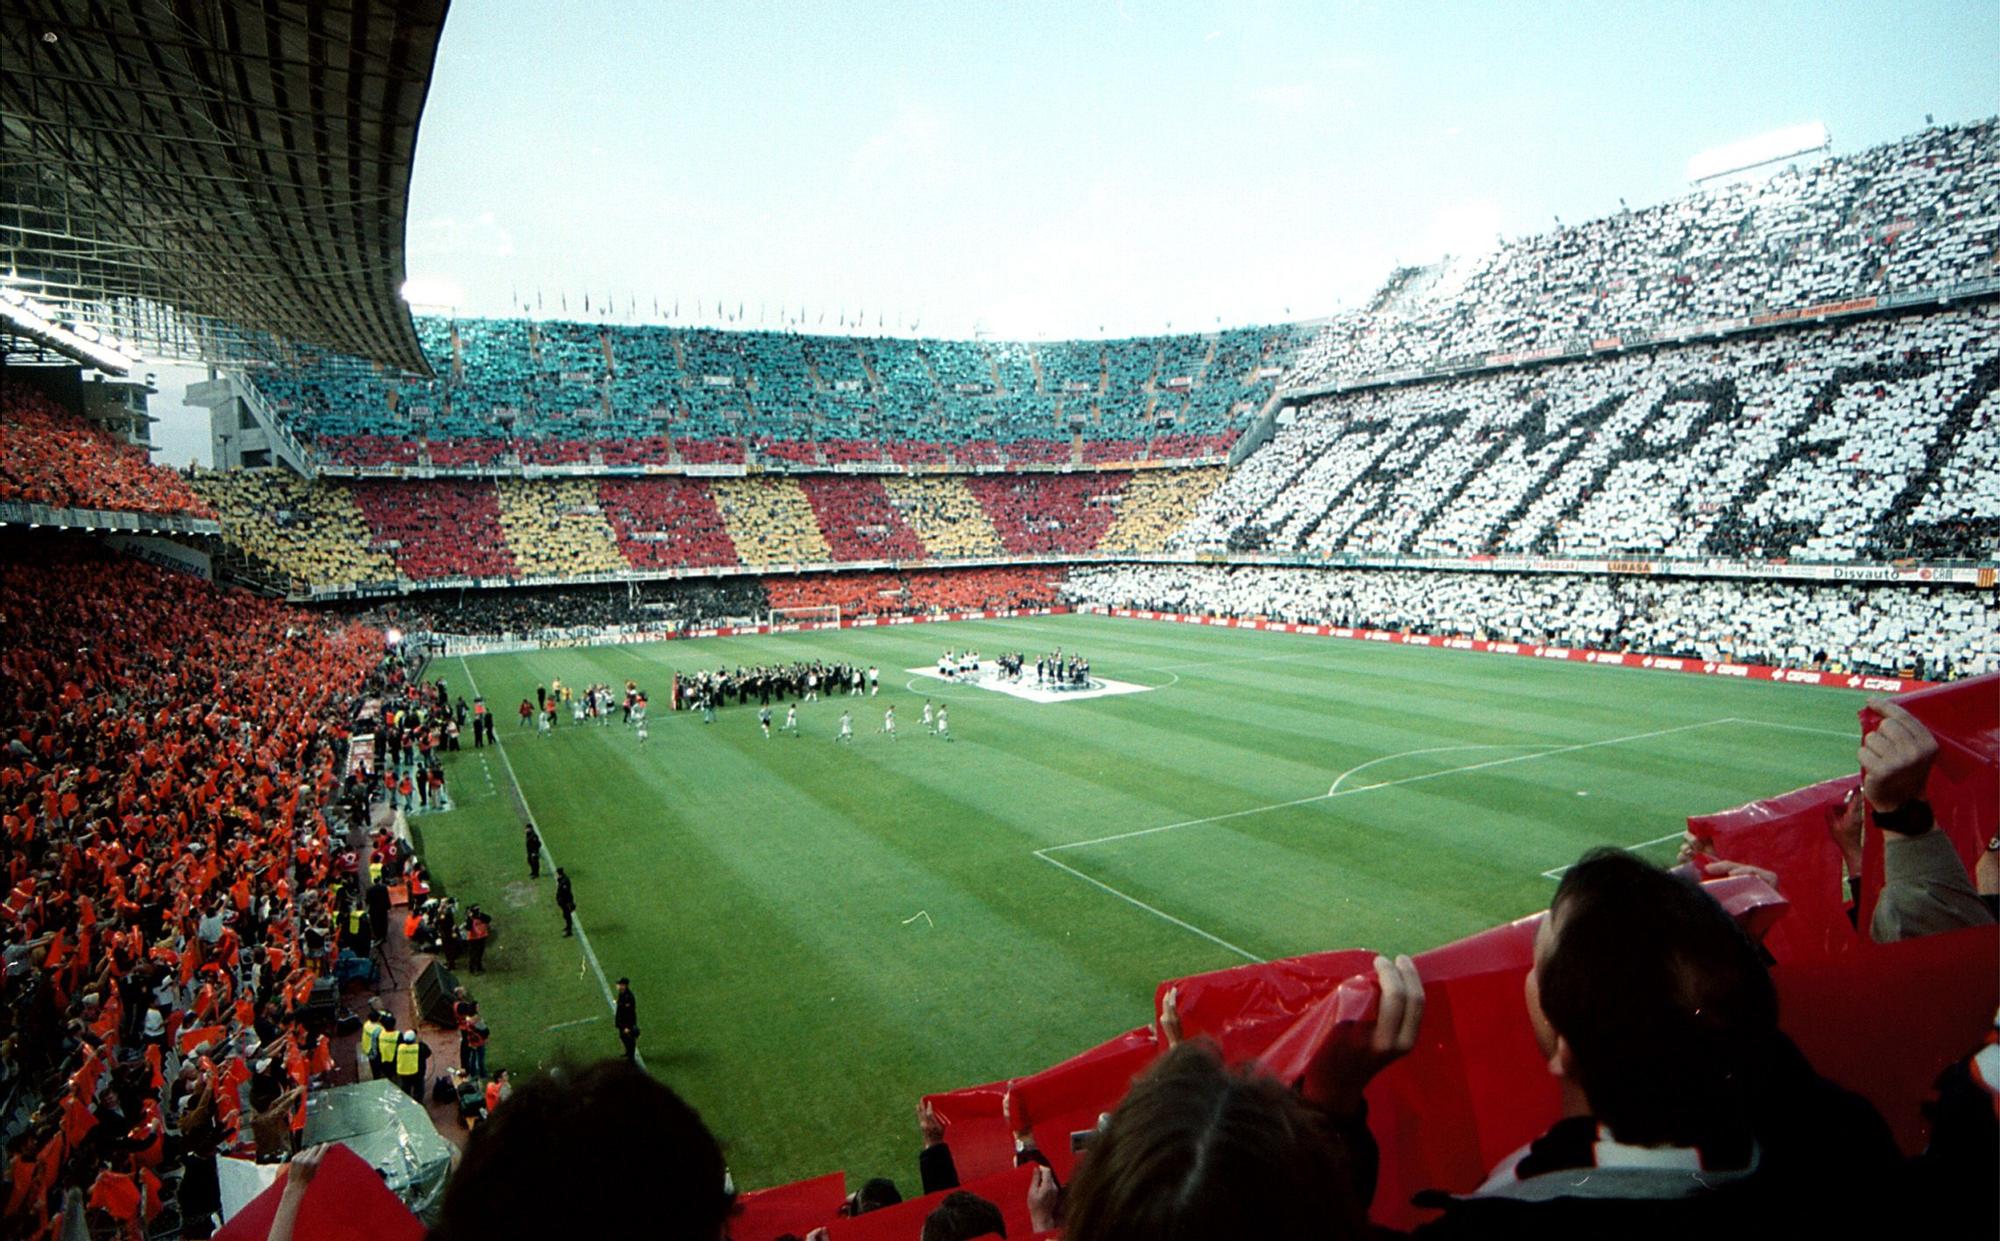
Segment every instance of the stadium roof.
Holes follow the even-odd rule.
[[[449,0],[213,0],[196,6],[165,0],[7,0],[0,26],[0,273],[23,291],[156,354],[222,359],[265,352],[268,337],[301,341],[429,374],[403,300],[405,215],[415,139]]]

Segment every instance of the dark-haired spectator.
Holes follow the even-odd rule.
[[[645,1238],[666,1241],[717,1241],[734,1204],[720,1147],[691,1107],[652,1076],[621,1060],[608,1060],[581,1070],[559,1069],[521,1084],[469,1138],[462,1161],[449,1184],[431,1241],[507,1241],[512,1238]]]
[[[1821,1079],[1777,1026],[1777,995],[1756,947],[1731,917],[1699,887],[1619,850],[1600,850],[1568,870],[1537,936],[1526,992],[1529,1017],[1552,1072],[1564,1081],[1567,1116],[1502,1164],[1470,1195],[1425,1195],[1419,1202],[1445,1211],[1423,1234],[1442,1236],[1749,1236],[1782,1226],[1808,1229],[1875,1222],[1890,1197],[1901,1163],[1886,1126],[1867,1103]]]
[[[948,1194],[925,1218],[920,1236],[922,1241],[971,1241],[975,1238],[997,1235],[1004,1238],[1006,1234],[1004,1218],[996,1204],[967,1191],[957,1190]]]

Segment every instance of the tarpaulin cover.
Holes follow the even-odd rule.
[[[812,1179],[743,1194],[739,1200],[739,1212],[728,1222],[729,1241],[768,1241],[787,1233],[803,1235],[835,1218],[846,1197],[845,1172],[836,1172]]]
[[[372,1166],[343,1145],[328,1150],[301,1203],[293,1241],[423,1241],[426,1227],[387,1189]],[[251,1201],[215,1234],[216,1241],[265,1241],[283,1191],[282,1180]]]
[[[312,1093],[303,1140],[308,1146],[325,1142],[341,1142],[379,1172],[388,1188],[421,1217],[431,1215],[439,1200],[455,1153],[451,1144],[438,1133],[426,1109],[389,1081],[374,1081]]]
[[[1779,962],[1813,960],[1850,951],[1859,940],[1847,917],[1841,853],[1829,834],[1843,799],[1860,781],[1851,774],[1719,813],[1689,817],[1688,831],[1707,843],[1706,851],[1714,856],[1766,868],[1778,876],[1777,888],[1792,905],[1788,915],[1773,926],[1763,942]]]

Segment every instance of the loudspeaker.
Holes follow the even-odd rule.
[[[439,961],[434,960],[417,978],[411,986],[412,1008],[421,1020],[446,1028],[456,1028],[453,1006],[454,993],[459,985],[456,976]]]

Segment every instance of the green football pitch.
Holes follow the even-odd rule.
[[[1417,952],[1544,907],[1557,870],[1592,845],[1616,844],[1667,860],[1683,819],[1854,770],[1859,696],[1849,692],[1284,634],[1074,615],[561,650],[433,663],[454,696],[482,691],[499,714],[500,747],[450,756],[454,811],[415,819],[425,858],[444,889],[497,915],[486,974],[470,981],[495,1033],[489,1062],[512,1068],[618,1053],[601,976],[633,979],[648,1067],[691,1100],[723,1141],[739,1185],[752,1188],[831,1170],[916,1182],[913,1104],[921,1093],[1025,1074],[1148,1020],[1160,979],[1334,947]],[[761,737],[755,704],[722,708],[715,723],[664,710],[673,671],[814,658],[880,665],[881,700],[828,699],[801,707],[801,736]],[[1152,688],[1093,700],[1039,703],[911,675],[946,647],[1086,653],[1094,675]],[[560,727],[547,739],[516,726],[515,706],[553,677],[572,685],[637,680],[655,704],[648,744],[624,727]],[[586,941],[562,938],[550,867],[529,883],[520,837],[523,803],[574,882]],[[951,743],[926,736],[918,720],[924,698],[951,702]],[[835,743],[837,715],[854,705],[854,742]],[[899,739],[877,733],[887,700],[898,706]]]

